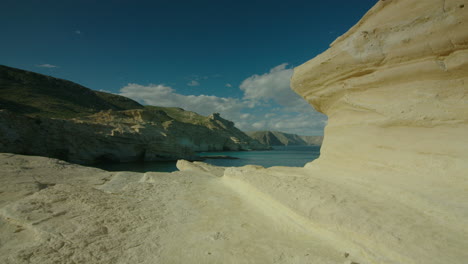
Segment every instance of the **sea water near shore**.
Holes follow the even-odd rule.
[[[319,157],[320,153],[320,146],[274,146],[273,150],[263,151],[237,151],[215,152],[206,152],[198,153],[199,156],[230,156],[238,159],[207,159],[202,162],[218,166],[237,167],[247,165],[258,165],[266,167],[278,166],[301,167],[307,163]],[[99,164],[95,167],[110,171],[123,171],[146,172],[150,171],[167,172],[177,171],[176,162],[171,161],[169,162],[141,162],[129,163],[107,164]]]

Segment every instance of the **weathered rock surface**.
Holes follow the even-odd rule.
[[[273,217],[268,213],[260,210],[247,199],[234,190],[221,177],[225,168],[215,167],[201,163],[180,162],[178,166],[185,171],[169,173],[157,173],[107,172],[97,169],[84,167],[48,158],[5,154],[0,154],[0,262],[7,264],[38,263],[42,264],[55,263],[103,263],[307,263],[328,264],[341,263],[346,259],[333,243],[323,242],[312,233],[306,232],[286,216],[278,214]],[[16,188],[19,192],[9,188]]]
[[[246,132],[247,135],[263,144],[271,146],[286,146],[293,145],[291,146],[310,145],[321,145],[323,140],[323,136],[302,136],[294,134],[290,134],[277,131],[254,131],[250,132]]]
[[[331,44],[330,49],[296,69],[292,81],[292,88],[302,96],[319,111],[326,114],[329,118],[319,163],[330,162],[335,165],[357,167],[376,167],[433,174],[449,175],[464,175],[467,168],[468,124],[468,30],[468,6],[466,0],[440,0],[418,1],[394,0],[381,1],[364,16],[360,22]]]
[[[310,219],[340,233],[347,240],[362,245],[363,251],[377,263],[465,263],[468,258],[468,196],[468,137],[468,30],[468,0],[434,0],[424,1],[394,0],[378,2],[359,23],[331,44],[331,49],[295,69],[291,87],[318,110],[328,115],[328,123],[319,159],[306,166],[311,176],[307,181],[323,181],[334,184],[326,188],[330,196],[321,203],[300,203],[287,191],[275,193],[279,200],[285,201]],[[298,200],[318,201],[320,189],[327,184],[303,184],[303,186],[318,186],[318,191],[305,188],[301,191],[295,191]],[[339,211],[330,211],[328,204],[341,203]]]
[[[180,161],[177,167],[182,171],[173,173],[110,173],[68,164],[51,159],[0,154],[0,262],[5,263],[325,263],[394,264],[398,263],[433,264],[465,264],[468,259],[468,174],[467,125],[468,31],[464,30],[468,19],[466,1],[456,0],[435,1],[382,0],[353,28],[333,44],[329,50],[295,70],[292,87],[321,111],[329,115],[321,157],[303,168],[245,166],[240,168],[218,168],[203,163]]]
[[[0,151],[4,152],[52,157],[81,164],[90,164],[98,162],[125,162],[141,160],[149,161],[160,160],[197,159],[194,151],[237,150],[265,149],[269,148],[252,139],[236,128],[232,122],[226,120],[215,114],[210,117],[204,117],[191,112],[204,123],[188,123],[180,122],[169,116],[163,111],[155,109],[137,109],[122,111],[106,111],[85,117],[65,120],[40,117],[28,117],[0,109]]]

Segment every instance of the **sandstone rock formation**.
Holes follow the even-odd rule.
[[[84,167],[49,158],[4,154],[0,155],[0,263],[11,264],[36,263],[40,264],[57,263],[65,264],[80,263],[98,264],[155,263],[321,263],[330,264],[343,262],[346,258],[329,243],[323,243],[314,234],[306,232],[285,216],[272,217],[252,204],[250,200],[240,195],[220,177],[225,169],[201,163],[180,162],[178,166],[184,171],[169,173],[158,173],[108,172],[97,169]]]
[[[369,199],[373,206],[355,205],[346,190],[339,190],[332,199],[342,200],[343,206],[340,212],[320,214],[311,204],[300,209],[315,222],[326,223],[331,216],[344,236],[362,245],[372,255],[381,256],[375,261],[386,263],[465,263],[468,258],[468,207],[467,200],[468,164],[468,100],[468,13],[466,0],[434,0],[424,1],[395,0],[391,1],[380,1],[350,30],[331,44],[330,49],[296,69],[292,81],[292,88],[317,109],[328,116],[328,123],[319,159],[306,166],[314,176],[331,169],[327,181],[337,183],[336,188],[354,184],[361,192],[353,191],[362,200]],[[360,214],[352,220],[349,215]]]
[[[65,120],[42,117],[33,118],[20,115],[4,110],[0,110],[0,151],[4,152],[52,157],[81,164],[90,164],[98,162],[121,162],[189,159],[198,159],[194,151],[237,150],[267,149],[268,147],[253,140],[236,128],[233,123],[222,118],[218,114],[207,118],[192,112],[185,111],[180,109],[179,114],[185,114],[197,119],[197,122],[181,122],[161,110],[149,108],[121,111],[106,111],[85,117]]]
[[[440,0],[418,1],[393,0],[381,1],[364,16],[359,23],[331,44],[330,49],[296,69],[292,81],[292,88],[319,111],[326,114],[329,118],[320,163],[328,161],[345,166],[378,166],[400,170],[457,175],[463,175],[466,168],[468,138],[464,136],[468,130],[468,90],[467,86],[468,52],[467,9],[465,0]]]
[[[277,131],[254,131],[250,132],[246,132],[247,135],[263,144],[271,146],[287,146],[292,145],[290,146],[311,145],[321,145],[323,140],[323,136],[302,136],[294,134],[290,134]]]
[[[171,173],[111,173],[44,158],[0,153],[0,262],[5,263],[301,263],[418,264],[465,264],[468,259],[468,153],[467,149],[468,43],[466,0],[425,1],[387,0],[378,2],[355,27],[332,44],[329,50],[296,69],[292,80],[293,88],[320,111],[329,115],[321,157],[303,168],[245,166],[240,168],[218,168],[203,163],[180,161],[177,167],[182,171]]]

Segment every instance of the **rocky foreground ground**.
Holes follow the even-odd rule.
[[[121,172],[113,173],[91,168],[83,167],[48,158],[0,154],[1,177],[0,242],[0,262],[5,263],[292,263],[340,263],[346,260],[358,258],[354,247],[341,242],[336,243],[326,233],[295,219],[296,215],[283,211],[280,204],[271,203],[268,197],[251,191],[246,185],[239,189],[237,179],[222,176],[225,169],[214,167],[201,163],[178,162],[181,172],[167,173],[143,173]],[[249,166],[243,169],[255,173],[260,167]],[[295,169],[287,168],[294,173]]]
[[[0,263],[247,263],[448,264],[468,264],[468,90],[468,12],[468,0],[381,0],[355,26],[335,41],[327,51],[296,69],[291,82],[292,88],[317,109],[329,116],[320,158],[302,168],[275,167],[267,169],[255,166],[236,168],[213,167],[203,163],[178,161],[179,172],[158,173],[108,172],[41,157],[0,154]]]
[[[462,207],[464,201],[463,186],[432,186],[432,182],[418,184],[419,188],[414,187],[414,178],[395,182],[392,174],[381,174],[378,179],[369,176],[357,179],[345,171],[280,167],[266,169],[256,166],[237,168],[214,167],[204,163],[179,161],[178,167],[181,171],[170,173],[157,173],[109,172],[42,157],[0,154],[0,263],[7,263],[361,263],[466,263],[468,256],[466,209]],[[443,193],[444,188],[453,188],[451,193]]]

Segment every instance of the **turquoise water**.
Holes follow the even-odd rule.
[[[307,163],[317,158],[320,153],[320,146],[286,146],[282,147],[274,147],[274,149],[269,151],[253,151],[231,152],[207,152],[199,153],[200,156],[223,155],[240,158],[235,160],[227,159],[208,159],[203,162],[218,166],[225,166],[229,167],[233,166],[256,165],[260,165],[265,167],[280,166],[302,167]]]
[[[285,146],[283,147],[274,147],[274,149],[269,151],[238,151],[216,152],[203,152],[198,154],[201,156],[219,156],[221,155],[235,157],[239,159],[207,159],[203,162],[218,166],[234,167],[248,165],[260,165],[265,167],[280,166],[302,167],[307,163],[317,158],[320,153],[320,146]],[[110,171],[125,171],[146,172],[150,171],[169,172],[176,171],[176,162],[138,162],[136,163],[104,164],[99,164],[96,167]]]
[[[159,172],[170,172],[177,171],[176,165],[176,161],[164,161],[162,162],[141,162],[119,163],[107,163],[92,165],[95,167],[109,171],[123,171],[144,172],[154,171]]]

